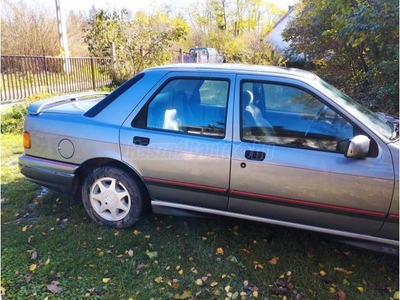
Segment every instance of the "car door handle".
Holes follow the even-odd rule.
[[[135,145],[146,146],[150,143],[150,139],[146,137],[135,136],[133,139],[133,142]]]
[[[255,151],[246,150],[245,155],[246,159],[259,161],[263,161],[264,160],[266,156],[265,152]]]

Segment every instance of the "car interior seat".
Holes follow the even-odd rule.
[[[262,112],[259,107],[254,104],[254,97],[252,91],[244,90],[242,96],[242,108],[243,112],[242,114],[244,122],[246,122],[249,124],[244,124],[246,127],[251,126],[252,134],[255,136],[274,136],[275,132],[272,126],[268,121],[263,118]]]

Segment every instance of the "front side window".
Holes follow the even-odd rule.
[[[243,141],[252,142],[272,143],[276,145],[305,148],[339,152],[343,152],[345,144],[353,135],[353,126],[344,118],[313,95],[301,89],[295,87],[272,83],[244,82],[241,87],[241,136]]]
[[[229,82],[225,80],[213,79],[173,79],[166,84],[145,106],[140,112],[133,122],[133,127],[142,127],[150,129],[172,131],[183,133],[223,138],[225,135],[226,115],[228,99]]]

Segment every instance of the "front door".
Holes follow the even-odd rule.
[[[345,143],[353,136],[365,133],[351,120],[346,118],[325,98],[312,89],[301,84],[265,81],[260,77],[249,78],[241,77],[237,92],[241,101],[236,105],[234,141],[233,149],[229,211],[248,214],[292,223],[296,223],[373,235],[377,233],[383,224],[389,208],[393,189],[393,171],[391,157],[386,145],[378,140],[371,138],[371,150],[368,157],[360,159],[345,158],[343,151]]]

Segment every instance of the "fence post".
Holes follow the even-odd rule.
[[[48,91],[48,93],[52,94],[52,90],[50,84],[49,85],[48,71],[46,59],[46,57],[47,56],[43,55],[44,67],[45,77],[45,81]]]
[[[92,81],[92,85],[93,89],[96,89],[95,74],[94,63],[94,59],[93,57],[89,58],[91,59],[91,65]]]

